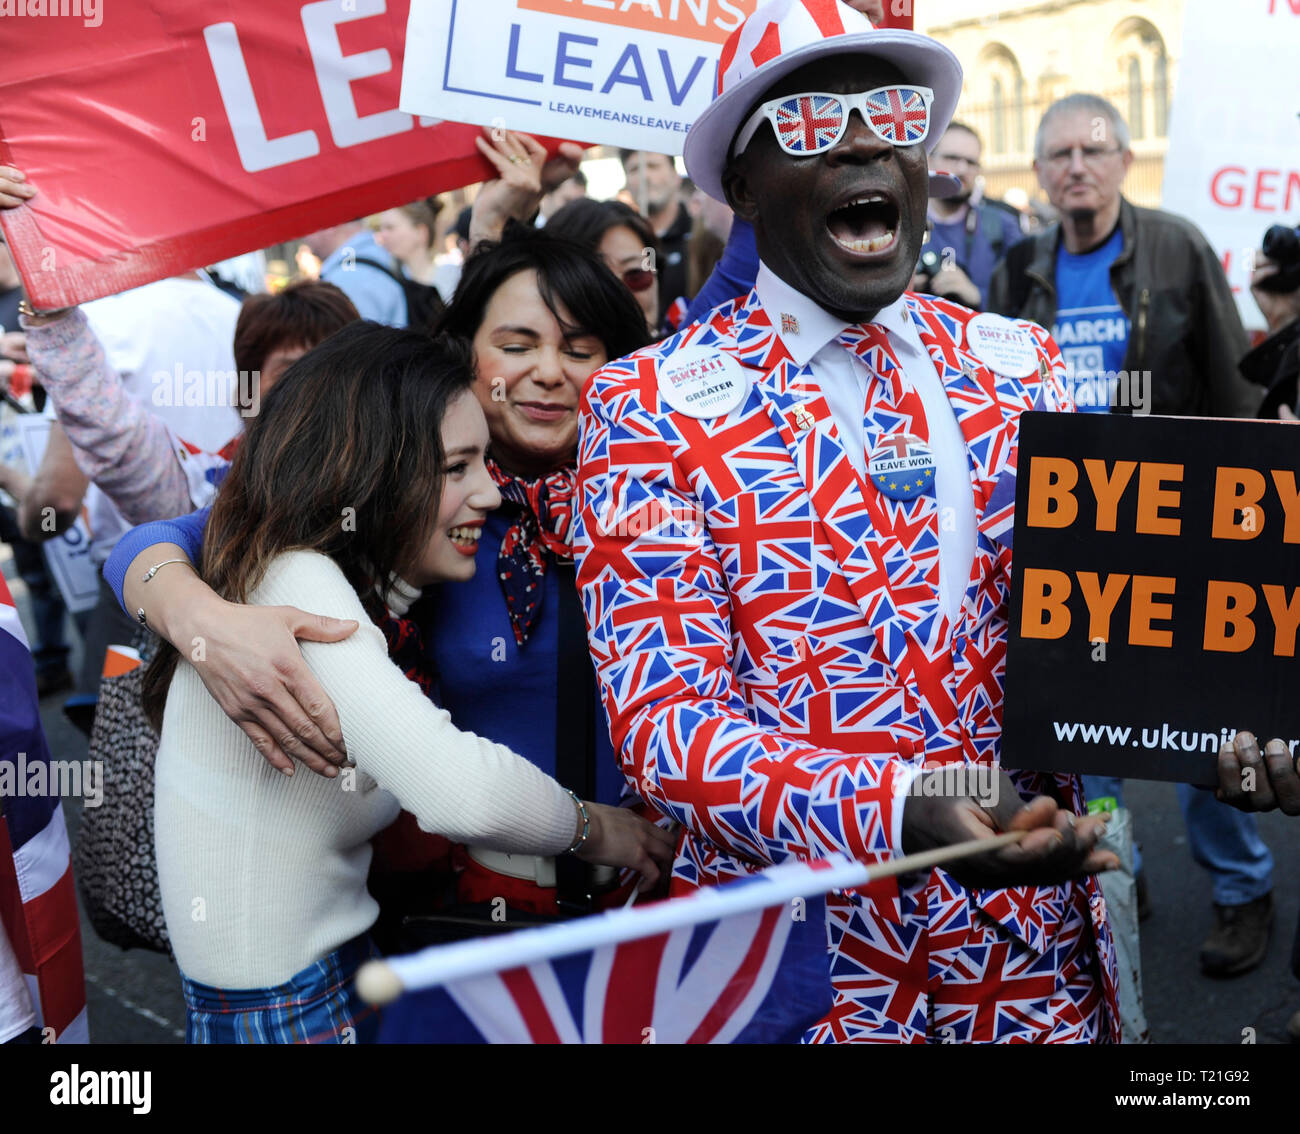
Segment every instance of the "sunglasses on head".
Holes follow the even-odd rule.
[[[750,115],[738,135],[732,153],[742,153],[765,119],[771,123],[778,142],[785,153],[798,157],[820,154],[836,145],[846,133],[850,112],[856,109],[869,128],[882,140],[896,146],[910,146],[923,142],[929,134],[934,93],[930,88],[912,85],[892,85],[854,94],[807,93],[786,96],[763,103]]]

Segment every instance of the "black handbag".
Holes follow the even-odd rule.
[[[163,914],[154,843],[154,769],[159,740],[141,705],[143,675],[158,639],[143,631],[134,642],[142,663],[125,672],[102,678],[87,758],[103,762],[103,795],[98,807],[85,807],[73,852],[74,876],[91,925],[102,939],[125,949],[140,948],[172,955]]]

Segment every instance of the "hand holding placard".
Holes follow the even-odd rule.
[[[1219,770],[1220,785],[1215,797],[1243,811],[1267,811],[1279,808],[1287,815],[1300,815],[1300,768],[1284,741],[1276,738],[1268,741],[1262,754],[1256,739],[1251,733],[1239,733],[1231,744],[1226,744],[1220,749]]]

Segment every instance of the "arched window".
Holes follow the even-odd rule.
[[[1021,69],[1014,55],[1003,44],[990,44],[980,55],[980,67],[987,81],[989,124],[988,148],[993,155],[1023,154],[1026,148],[1025,117],[1026,86]]]
[[[1155,58],[1153,74],[1154,132],[1157,137],[1166,137],[1168,128],[1168,92],[1167,59],[1162,50]]]
[[[1127,73],[1128,103],[1127,116],[1130,133],[1133,139],[1141,139],[1145,137],[1144,93],[1143,89],[1141,59],[1133,54],[1128,60]]]
[[[1015,111],[1013,119],[1015,134],[1014,140],[1016,152],[1022,153],[1026,151],[1024,113],[1026,105],[1026,86],[1023,76],[1017,71],[1015,78]]]
[[[992,133],[991,146],[993,153],[1002,154],[1006,152],[1006,141],[1005,116],[1006,112],[1004,91],[1001,79],[995,76],[991,83],[991,95]]]
[[[1112,99],[1124,109],[1131,136],[1135,139],[1165,136],[1167,132],[1169,92],[1168,57],[1163,36],[1149,20],[1133,16],[1121,22],[1110,35],[1110,47],[1118,69],[1116,94]]]

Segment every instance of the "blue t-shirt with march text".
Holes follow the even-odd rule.
[[[1110,280],[1110,268],[1123,246],[1122,233],[1118,227],[1109,239],[1099,247],[1081,255],[1067,252],[1063,240],[1058,250],[1056,268],[1058,311],[1052,334],[1061,349],[1066,366],[1069,387],[1079,411],[1108,412],[1126,353],[1130,324],[1113,291]]]

